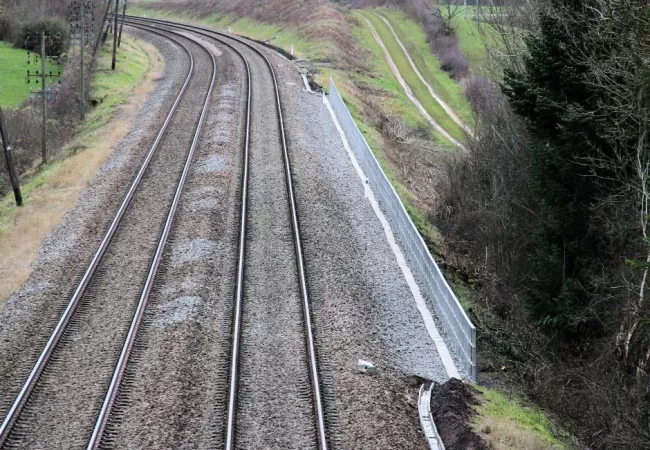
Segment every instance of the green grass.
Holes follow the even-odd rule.
[[[498,423],[506,423],[510,427],[517,430],[517,434],[522,433],[528,433],[540,439],[551,448],[556,449],[565,449],[566,447],[554,434],[561,433],[556,426],[555,427],[544,412],[537,408],[520,399],[509,397],[498,391],[479,386],[474,386],[481,392],[483,399],[483,403],[476,408],[477,412],[479,416],[475,417],[475,427],[481,421],[480,417],[489,418]]]
[[[442,98],[463,122],[470,123],[472,119],[472,113],[469,103],[464,99],[461,87],[440,68],[440,64],[433,53],[427,39],[425,32],[419,24],[408,17],[403,12],[386,8],[375,10],[388,20],[411,56],[416,66],[424,78],[438,95]],[[460,128],[431,96],[428,90],[412,68],[404,53],[385,22],[367,11],[363,11],[364,16],[370,20],[384,42],[397,66],[415,95],[429,113],[449,134],[458,139],[463,136]]]
[[[230,27],[233,33],[257,40],[264,41],[270,40],[270,44],[281,48],[289,53],[292,45],[294,48],[294,56],[301,58],[308,58],[314,60],[327,60],[335,50],[330,42],[316,42],[308,39],[293,30],[289,27],[266,23],[246,18],[235,20],[228,15],[216,14],[200,17],[196,17],[192,15],[161,10],[152,8],[148,8],[144,5],[130,6],[128,12],[133,15],[168,20],[173,20],[214,29],[218,31],[227,31]]]
[[[455,31],[459,41],[459,47],[466,56],[470,62],[471,67],[475,70],[481,72],[485,66],[487,61],[487,54],[484,39],[479,29],[479,25],[471,19],[471,15],[468,15],[468,19],[462,16],[457,17],[454,22]],[[489,33],[490,27],[485,27],[485,31]]]
[[[430,127],[419,113],[415,106],[410,102],[386,63],[381,49],[374,39],[368,27],[361,23],[361,19],[356,16],[350,17],[360,22],[352,30],[353,37],[360,48],[368,49],[369,53],[367,61],[371,70],[367,72],[353,72],[345,73],[345,76],[366,85],[371,89],[381,91],[383,99],[383,105],[384,109],[401,118],[410,126],[419,126]]]
[[[137,44],[134,40],[127,35],[122,35],[122,47],[118,50],[116,71],[111,70],[112,49],[110,45],[104,45],[101,50],[97,61],[91,88],[92,98],[98,102],[97,106],[89,110],[85,120],[78,129],[80,139],[82,144],[93,137],[93,133],[109,122],[116,107],[126,102],[128,92],[141,83],[147,73],[149,65],[149,57],[144,49]]]
[[[39,84],[35,84],[35,79],[32,79],[29,85],[26,81],[26,73],[28,69],[33,72],[40,69],[40,62],[35,65],[33,55],[31,64],[27,64],[28,59],[26,50],[14,48],[10,44],[0,41],[0,106],[9,108],[18,106],[30,95],[30,88],[36,90],[40,89],[40,78]],[[46,59],[46,72],[59,70],[58,66],[51,65]],[[48,79],[46,84],[49,85],[55,81]]]
[[[370,20],[383,42],[404,79],[411,89],[414,95],[433,119],[453,137],[460,140],[464,137],[461,128],[451,119],[437,102],[431,96],[426,87],[417,76],[410,65],[403,51],[384,22],[379,18],[368,11],[361,11],[362,15]],[[398,89],[401,91],[402,87],[398,85]]]
[[[476,7],[468,6],[468,11],[467,16],[461,14],[456,17],[453,25],[457,36],[459,40],[459,47],[468,58],[471,66],[474,70],[485,75],[489,75],[487,70],[488,56],[486,45],[492,48],[503,48],[502,36],[490,25],[484,22],[479,24],[472,19],[476,12]],[[504,30],[511,33],[516,36],[521,36],[523,31],[508,27],[504,27]],[[497,13],[503,10],[496,6],[492,7]],[[483,9],[479,14],[487,14],[490,10]]]

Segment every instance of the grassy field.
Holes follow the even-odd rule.
[[[93,98],[102,99],[102,103],[88,112],[86,122],[79,126],[77,134],[62,153],[69,156],[44,166],[28,180],[24,180],[21,187],[24,203],[22,208],[15,208],[13,194],[0,200],[0,301],[4,299],[27,279],[31,270],[30,265],[36,256],[42,239],[50,233],[68,210],[76,205],[79,194],[92,178],[113,147],[129,130],[131,121],[153,87],[151,69],[157,65],[162,66],[157,50],[148,44],[139,43],[127,36],[123,36],[121,49],[118,54],[118,63],[116,72],[110,70],[111,53],[108,45],[100,52],[97,71],[93,81]],[[116,107],[120,107],[119,118],[116,118]]]
[[[473,69],[481,72],[486,63],[487,56],[484,39],[478,24],[473,19],[475,12],[474,7],[468,7],[467,15],[461,13],[455,19],[453,25],[459,41],[459,47],[468,58]],[[482,25],[482,30],[489,33],[489,28]]]
[[[483,403],[476,408],[479,415],[475,416],[473,424],[474,429],[484,437],[495,450],[563,450],[567,448],[555,435],[559,430],[554,426],[545,413],[521,400],[507,396],[499,391],[476,386],[482,395]]]
[[[14,107],[19,105],[30,95],[30,88],[36,90],[40,89],[40,84],[35,84],[33,78],[31,83],[26,83],[26,73],[29,68],[31,71],[40,70],[40,63],[35,65],[33,59],[31,64],[27,64],[27,51],[22,49],[17,49],[5,42],[0,42],[0,107]],[[58,70],[58,66],[54,66],[46,63],[46,72]],[[50,85],[53,81],[49,79],[46,85]]]
[[[250,38],[262,41],[270,41],[269,43],[281,48],[289,53],[292,45],[294,48],[294,56],[301,58],[309,58],[314,60],[327,59],[335,50],[329,42],[314,42],[298,34],[289,27],[266,23],[246,18],[235,20],[227,15],[216,14],[198,18],[187,14],[181,14],[147,7],[143,5],[129,6],[129,14],[145,17],[179,21],[195,25],[208,27],[220,31],[226,31],[230,28],[234,34],[240,34]]]

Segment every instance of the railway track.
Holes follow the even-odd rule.
[[[139,22],[185,30],[216,41],[235,52],[246,67],[248,94],[246,133],[244,148],[237,275],[232,332],[233,336],[226,408],[226,425],[222,434],[225,449],[244,448],[329,448],[312,325],[309,297],[296,203],[280,93],[276,73],[269,59],[256,46],[238,38],[203,28],[149,19],[131,19]],[[273,131],[260,124],[273,121],[278,125]]]
[[[108,231],[51,336],[0,427],[0,448],[101,448],[112,445],[112,437],[105,437],[106,426],[120,394],[120,387],[156,275],[190,168],[215,82],[216,66],[215,57],[201,40],[209,40],[236,53],[245,67],[247,102],[241,185],[239,236],[232,324],[232,336],[226,394],[215,406],[224,410],[224,423],[220,435],[222,448],[329,448],[312,325],[307,282],[280,92],[274,68],[262,51],[244,40],[201,28],[148,19],[128,17],[128,25],[170,38],[184,49],[191,69],[158,135]],[[178,141],[186,142],[187,153],[164,151]],[[194,64],[198,48],[202,66],[212,65],[211,76]],[[178,136],[182,129],[186,138],[168,139],[170,124]],[[124,262],[128,254],[137,260],[137,270]],[[128,292],[116,294],[126,278],[130,282]],[[164,208],[149,198],[165,197]],[[101,328],[108,323],[115,329],[111,333]],[[190,120],[192,105],[195,111],[191,126],[187,126]],[[184,111],[183,120],[178,119],[177,110]]]
[[[215,79],[216,63],[213,54],[198,42],[165,36],[181,48],[187,57],[189,71],[177,96],[112,222],[46,344],[0,425],[0,448],[57,448],[98,447],[101,433],[92,430],[99,408],[103,412],[111,401],[102,401],[108,384],[110,393],[123,370],[127,349],[132,343],[156,274],[199,137]]]

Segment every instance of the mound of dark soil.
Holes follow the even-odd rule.
[[[472,387],[457,379],[453,378],[443,384],[436,384],[433,389],[431,400],[431,411],[435,423],[446,450],[489,450],[488,444],[471,429],[470,422],[471,417],[476,414],[473,407],[480,404],[479,393]]]

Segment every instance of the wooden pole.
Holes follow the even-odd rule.
[[[2,110],[0,108],[0,137],[2,140],[7,167],[14,194],[16,205],[21,208],[23,205],[22,195],[20,189],[19,182],[15,168],[8,139],[8,134]]]
[[[104,10],[103,19],[102,17],[100,32],[95,42],[93,50],[92,59],[93,63],[94,63],[99,46],[103,38],[104,30],[105,25],[112,0],[106,0],[106,5]]]
[[[45,33],[42,31],[41,38],[41,78],[42,82],[41,86],[42,102],[42,164],[47,164],[47,109],[46,72],[45,57],[46,59],[45,44]]]
[[[85,89],[85,0],[81,0],[80,4],[81,24],[81,40],[80,57],[81,83],[81,120],[85,119],[86,98]]]
[[[111,66],[112,70],[115,70],[116,62],[117,43],[118,31],[119,4],[119,0],[115,0],[114,15],[113,38],[113,47],[112,62]]]
[[[124,23],[126,10],[127,8],[128,0],[124,0],[123,10],[122,15],[122,20],[120,26],[119,34],[118,39],[118,46],[119,48],[121,43],[121,39]]]

